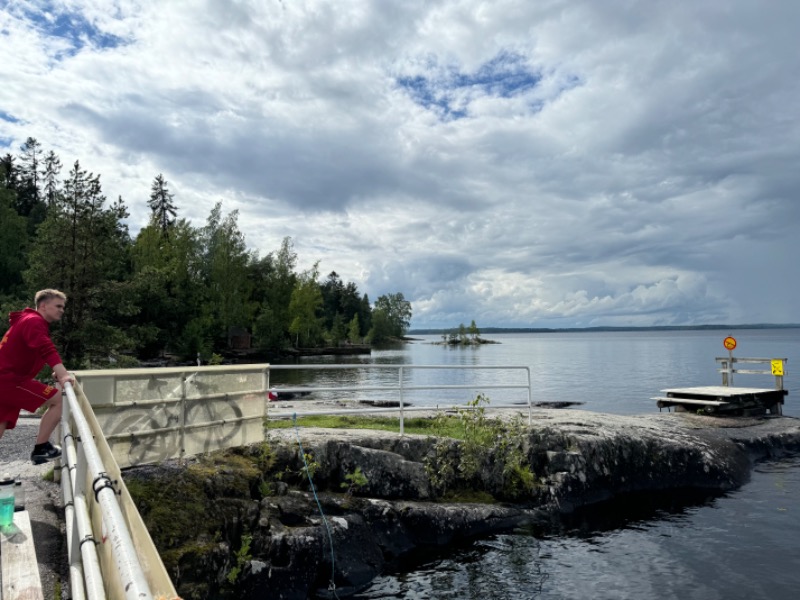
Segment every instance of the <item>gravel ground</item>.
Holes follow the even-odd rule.
[[[0,440],[0,475],[7,473],[23,482],[26,509],[29,513],[43,591],[44,600],[57,599],[56,590],[60,587],[62,600],[69,598],[68,569],[68,557],[66,541],[63,506],[60,484],[43,480],[44,476],[52,470],[53,464],[32,465],[30,456],[39,427],[39,418],[21,416],[15,429],[7,431]]]

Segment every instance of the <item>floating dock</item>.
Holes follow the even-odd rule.
[[[666,395],[650,398],[656,400],[659,410],[665,408],[670,409],[674,408],[676,412],[692,412],[730,416],[754,416],[767,414],[781,415],[784,399],[788,392],[784,389],[783,380],[785,373],[786,358],[739,358],[733,356],[732,351],[736,346],[736,340],[729,336],[724,341],[725,347],[730,351],[729,356],[716,358],[722,378],[722,386],[706,386],[665,389],[660,391]],[[734,374],[763,375],[772,375],[775,379],[775,387],[771,389],[744,387],[737,387],[733,385]],[[767,369],[742,369],[736,367],[741,363],[768,365]]]
[[[673,408],[677,411],[705,412],[709,414],[722,414],[736,416],[750,416],[764,414],[782,414],[782,407],[787,391],[782,389],[769,389],[721,386],[701,386],[697,387],[675,388],[661,390],[666,396],[651,398],[657,401],[658,408]]]

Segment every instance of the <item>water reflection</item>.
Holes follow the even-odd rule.
[[[800,459],[794,458],[757,465],[751,482],[739,490],[716,496],[690,491],[634,495],[579,511],[561,521],[442,550],[437,553],[420,553],[377,580],[356,598],[361,599],[525,599],[560,600],[589,598],[638,599],[644,598],[706,600],[737,598],[793,599],[800,582],[800,560],[795,543],[800,536],[800,521],[794,500],[800,492]]]

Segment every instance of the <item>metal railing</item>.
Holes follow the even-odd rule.
[[[453,390],[470,390],[477,393],[487,390],[505,389],[525,390],[527,395],[528,425],[532,425],[532,401],[530,367],[524,366],[431,365],[417,365],[341,364],[337,365],[270,365],[270,371],[335,370],[397,370],[397,385],[369,385],[324,387],[314,386],[292,387],[281,387],[279,391],[288,393],[321,392],[362,392],[371,391],[396,393],[398,400],[398,407],[343,408],[303,411],[303,416],[363,413],[400,412],[400,434],[404,435],[404,420],[406,411],[431,411],[464,408],[464,405],[407,406],[406,401],[406,393],[418,391]],[[524,374],[524,383],[483,383],[435,385],[408,384],[405,380],[405,375],[413,370],[432,370],[503,371],[518,372]],[[266,418],[273,419],[292,418],[295,412],[282,412],[269,409]],[[519,404],[498,404],[491,407],[519,409]]]
[[[782,390],[784,381],[783,378],[785,374],[785,365],[788,360],[787,358],[741,358],[729,356],[727,357],[715,357],[716,362],[720,363],[720,367],[718,370],[722,375],[722,385],[726,387],[733,386],[733,377],[734,373],[775,376],[775,390]],[[764,364],[769,365],[769,369],[757,370],[759,369],[738,369],[734,366],[739,363],[760,364]]]
[[[63,448],[61,483],[64,500],[72,600],[102,600],[108,597],[130,600],[151,600],[155,589],[160,596],[176,597],[174,587],[124,486],[116,463],[111,455],[86,399],[79,387],[77,396],[72,384],[66,383],[64,389],[61,429]],[[140,532],[134,542],[132,531]]]

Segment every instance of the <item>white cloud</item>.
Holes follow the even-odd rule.
[[[41,0],[7,3],[0,11],[0,142],[13,154],[29,135],[56,151],[68,167],[75,160],[101,176],[109,199],[121,194],[130,206],[133,231],[146,221],[149,188],[155,174],[165,173],[182,215],[201,225],[215,201],[238,211],[249,244],[263,253],[277,249],[283,236],[292,236],[303,267],[320,259],[322,274],[334,270],[372,298],[399,290],[414,303],[414,326],[451,326],[474,319],[481,325],[559,326],[727,322],[800,322],[796,234],[800,213],[795,199],[799,156],[795,32],[800,6],[789,0],[760,5],[749,2],[535,2],[287,2]]]

